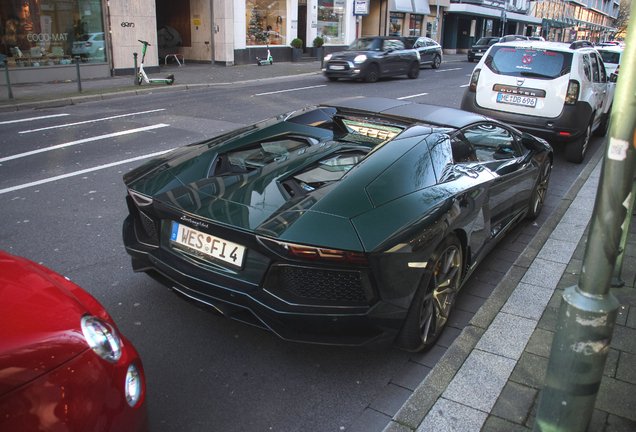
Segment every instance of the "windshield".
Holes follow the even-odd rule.
[[[382,47],[382,40],[375,38],[360,38],[353,41],[347,50],[352,51],[381,51]]]
[[[620,52],[606,51],[599,50],[599,52],[602,58],[604,63],[617,64],[621,63],[620,62]]]
[[[543,49],[508,47],[496,47],[491,49],[488,56],[485,61],[486,66],[495,73],[502,75],[520,76],[549,79],[553,79],[563,75],[569,73],[572,61],[572,53],[555,51]]]
[[[477,41],[475,45],[487,45],[496,43],[497,40],[498,42],[498,38],[486,37],[482,37]]]

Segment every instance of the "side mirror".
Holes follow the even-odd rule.
[[[614,83],[616,83],[618,78],[618,75],[614,73],[613,72],[610,76],[609,82]]]
[[[522,133],[522,143],[524,147],[532,152],[539,152],[545,150],[546,148],[545,144],[532,135],[527,133]]]

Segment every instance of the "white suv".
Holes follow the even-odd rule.
[[[606,136],[614,93],[614,84],[610,83],[602,59],[590,42],[578,41],[571,44],[539,41],[515,42],[494,44],[475,68],[469,85],[464,94],[461,105],[462,109],[495,118],[551,142],[561,142],[566,144],[566,159],[571,162],[579,163],[583,161],[591,134]]]

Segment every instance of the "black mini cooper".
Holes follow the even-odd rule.
[[[413,49],[406,38],[400,37],[365,37],[356,39],[345,51],[325,55],[323,72],[329,80],[335,81],[340,78],[359,79],[368,82],[375,82],[382,77],[401,75],[406,75],[411,79],[418,79],[420,67],[420,56],[417,50]]]

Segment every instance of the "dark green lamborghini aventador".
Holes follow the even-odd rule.
[[[350,98],[292,112],[166,154],[125,175],[129,215],[123,225],[123,239],[135,270],[148,272],[185,297],[211,306],[229,317],[272,330],[284,339],[315,343],[359,345],[395,344],[404,349],[418,351],[431,345],[442,333],[460,286],[483,257],[508,230],[524,217],[536,217],[543,206],[552,165],[552,150],[546,142],[491,119],[454,109],[381,98]]]

